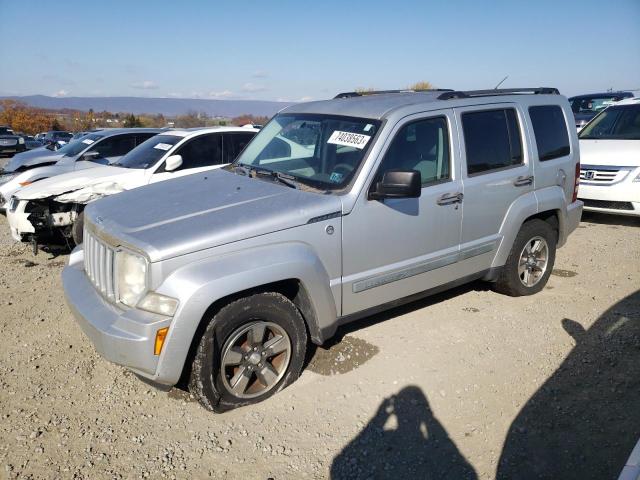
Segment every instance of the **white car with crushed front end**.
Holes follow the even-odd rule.
[[[631,98],[619,102],[603,111],[590,122],[579,134],[581,162],[579,197],[584,203],[584,210],[615,214],[640,216],[640,98]]]
[[[76,171],[40,181],[19,191],[12,197],[7,210],[7,216],[12,236],[15,240],[32,242],[36,248],[38,244],[65,240],[80,244],[83,236],[83,212],[86,205],[95,200],[127,190],[185,175],[220,167],[232,161],[259,130],[239,127],[214,127],[166,131],[144,142],[112,165]]]

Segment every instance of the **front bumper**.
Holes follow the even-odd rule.
[[[35,233],[35,229],[29,220],[29,213],[25,213],[26,202],[20,201],[14,211],[9,208],[6,209],[6,214],[12,238],[20,243],[25,237],[29,237]]]
[[[640,168],[628,174],[626,179],[615,183],[599,185],[582,181],[579,186],[578,195],[580,199],[585,203],[584,210],[591,211],[623,215],[640,216],[640,182],[631,181],[640,173]]]
[[[169,327],[172,318],[135,309],[123,310],[103,298],[93,286],[84,272],[81,249],[75,249],[69,264],[62,272],[63,287],[66,300],[78,324],[100,354],[109,361],[127,367],[136,373],[155,382],[165,383],[155,375],[158,364],[159,356],[154,355],[155,336],[158,329]]]

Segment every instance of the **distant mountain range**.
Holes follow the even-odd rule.
[[[224,100],[172,98],[122,97],[53,97],[41,95],[33,95],[31,96],[10,96],[0,97],[0,99],[12,99],[20,101],[34,107],[57,110],[66,108],[84,111],[91,109],[96,112],[106,111],[113,112],[124,112],[138,114],[162,114],[166,116],[174,116],[184,114],[192,111],[205,113],[210,116],[235,117],[245,114],[270,117],[286,106],[292,105],[292,103],[252,100]]]

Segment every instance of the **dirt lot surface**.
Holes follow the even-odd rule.
[[[318,349],[298,382],[264,403],[219,415],[208,413],[183,390],[157,391],[122,368],[103,361],[75,324],[62,298],[60,272],[67,258],[43,253],[34,258],[28,248],[11,242],[4,217],[0,217],[0,466],[0,478],[241,478],[245,479],[334,478],[490,479],[494,478],[615,479],[640,434],[640,222],[633,219],[587,216],[566,247],[559,250],[555,270],[545,291],[528,298],[503,297],[477,283],[362,321],[341,330],[328,350]]]

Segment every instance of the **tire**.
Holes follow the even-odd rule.
[[[80,212],[72,226],[72,232],[71,230],[73,240],[76,245],[80,245],[83,241],[83,236],[84,216],[84,212]]]
[[[240,298],[221,308],[209,322],[199,342],[193,362],[189,384],[189,390],[207,410],[219,413],[235,408],[260,402],[293,383],[301,373],[305,357],[308,338],[304,320],[295,305],[283,295],[275,292],[266,292]],[[273,355],[273,350],[279,350],[288,346],[288,350]],[[255,341],[264,326],[261,342]]]
[[[557,233],[547,222],[539,219],[533,219],[523,224],[515,240],[508,258],[500,273],[498,278],[494,285],[494,291],[511,296],[523,296],[535,294],[542,290],[546,284],[554,266],[556,253]],[[542,262],[544,247],[546,243],[546,261]],[[535,253],[536,248],[541,250]],[[522,263],[525,257],[529,258]],[[529,250],[525,253],[527,246]],[[539,239],[541,243],[536,243]]]

